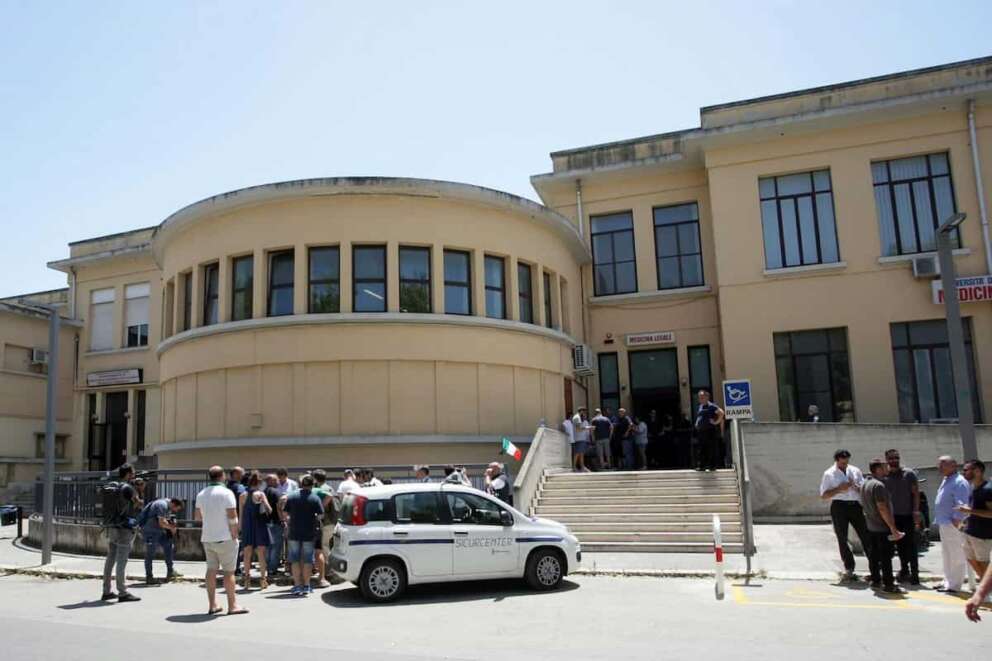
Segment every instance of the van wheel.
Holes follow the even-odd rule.
[[[552,590],[559,587],[563,579],[564,569],[560,554],[552,549],[540,549],[532,554],[528,560],[525,573],[525,577],[529,585],[535,590]]]
[[[364,597],[370,601],[383,603],[395,600],[405,591],[407,582],[405,571],[401,563],[392,559],[384,558],[371,560],[364,565],[359,581],[359,587]]]

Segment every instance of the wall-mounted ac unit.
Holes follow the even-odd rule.
[[[592,353],[587,345],[575,345],[573,348],[573,365],[575,374],[581,376],[588,376],[594,374],[594,370],[592,366],[593,357]]]
[[[36,365],[48,365],[48,351],[43,349],[33,348],[31,351],[31,364]]]
[[[939,261],[937,257],[933,255],[923,256],[913,258],[912,263],[913,274],[915,278],[932,278],[940,276],[940,270]]]

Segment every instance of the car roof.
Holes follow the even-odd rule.
[[[388,485],[369,487],[361,487],[351,492],[373,499],[380,498],[387,498],[400,493],[437,492],[442,490],[446,492],[455,491],[474,493],[483,493],[477,489],[457,484],[436,482],[426,483],[416,482],[412,483],[396,483]]]

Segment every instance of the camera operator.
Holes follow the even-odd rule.
[[[144,560],[147,585],[159,585],[160,581],[154,578],[152,566],[154,557],[158,546],[162,548],[167,571],[166,582],[182,576],[173,568],[175,539],[177,528],[177,520],[175,515],[183,510],[183,502],[177,498],[161,498],[150,502],[143,508],[138,518],[138,523],[141,527],[145,546],[145,553]]]

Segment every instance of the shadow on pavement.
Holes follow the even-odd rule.
[[[564,580],[558,590],[546,591],[537,591],[522,585],[519,580],[492,580],[490,581],[470,581],[451,583],[439,583],[409,586],[405,594],[396,601],[383,604],[376,604],[365,600],[357,587],[347,588],[326,592],[320,597],[327,605],[337,608],[383,607],[435,603],[450,603],[474,601],[493,601],[498,602],[510,597],[530,596],[535,597],[574,590],[580,588],[578,584],[568,580]]]
[[[112,606],[117,602],[97,600],[95,601],[85,601],[72,604],[60,605],[56,607],[63,610],[75,610],[85,608]]]
[[[205,623],[217,619],[218,615],[213,615],[205,613],[195,613],[197,614],[177,615],[169,616],[165,618],[168,621],[176,623],[189,624]]]

